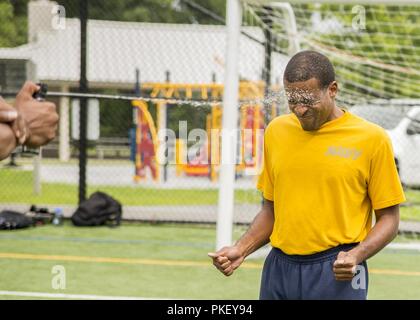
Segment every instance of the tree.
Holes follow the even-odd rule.
[[[26,16],[16,16],[13,4],[7,0],[0,0],[0,47],[12,47],[20,45],[26,43],[26,31],[27,21]]]
[[[89,19],[123,21],[144,22],[167,23],[181,23],[220,24],[221,22],[210,17],[206,14],[190,6],[183,0],[89,0]],[[27,7],[29,0],[0,0],[0,47],[13,47],[27,43]],[[226,0],[190,0],[190,2],[194,2],[214,13],[219,16],[224,17],[225,15]],[[79,1],[75,0],[57,0],[57,3],[65,7],[67,17],[78,17],[79,13]]]
[[[187,3],[181,0],[144,0],[140,1],[136,0],[89,0],[89,17],[92,19],[143,22],[168,23],[189,23],[212,24],[219,24],[221,23],[211,18],[207,15],[187,5]],[[204,7],[220,16],[224,16],[226,3],[226,0],[199,0],[200,6]],[[74,17],[78,17],[78,1],[72,0],[58,0],[58,3],[65,7],[67,16]]]

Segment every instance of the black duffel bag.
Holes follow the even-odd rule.
[[[4,210],[0,212],[0,230],[9,230],[25,228],[29,227],[33,225],[33,220],[29,217],[28,217],[24,214],[19,212],[7,210]]]
[[[101,192],[94,192],[90,197],[90,198],[82,202],[74,213],[71,218],[72,221],[75,226],[99,226],[101,225],[118,226],[120,223],[122,215],[122,208],[121,203],[105,193]]]

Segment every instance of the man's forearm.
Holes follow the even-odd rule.
[[[273,227],[274,223],[274,217],[273,202],[264,199],[264,204],[261,210],[254,219],[251,225],[247,231],[236,243],[236,245],[241,251],[245,257],[258,249],[269,242],[269,238],[272,232]]]
[[[368,259],[373,256],[385,247],[389,243],[395,238],[398,232],[399,218],[399,205],[379,210],[376,213],[377,220],[374,226],[369,233],[365,240],[349,252],[350,253],[355,254],[358,264]]]
[[[16,138],[11,128],[8,124],[0,123],[0,160],[2,160],[8,157],[13,150],[15,149],[16,145]]]

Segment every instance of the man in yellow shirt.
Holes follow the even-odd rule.
[[[209,254],[215,266],[226,276],[230,276],[248,255],[269,242],[273,248],[265,261],[261,282],[260,299],[366,299],[368,278],[366,260],[384,248],[397,235],[399,220],[399,204],[405,200],[395,163],[390,139],[382,128],[352,114],[336,105],[335,100],[338,90],[334,69],[328,58],[314,51],[302,51],[291,58],[285,70],[283,81],[291,113],[277,117],[266,128],[264,146],[264,168],[259,178],[257,188],[263,192],[264,203],[247,232],[234,245]],[[372,228],[372,211],[375,212],[376,223]]]

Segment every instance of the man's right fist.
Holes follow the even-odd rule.
[[[35,83],[27,81],[24,85],[16,97],[14,106],[26,124],[26,138],[23,144],[30,147],[38,147],[46,144],[55,138],[59,119],[55,104],[51,102],[39,101],[33,98],[34,93],[41,89]]]
[[[234,271],[239,267],[244,260],[244,256],[236,246],[231,246],[229,247],[225,247],[221,249],[214,253],[208,253],[208,256],[212,258],[214,266],[221,272],[226,276],[232,275]]]

